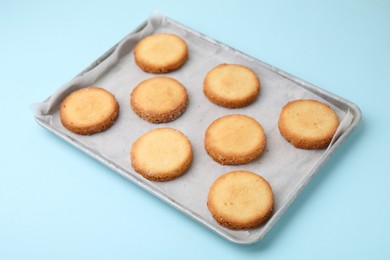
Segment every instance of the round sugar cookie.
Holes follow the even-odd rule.
[[[272,214],[274,202],[272,189],[269,183],[262,177],[252,172],[241,170],[226,173],[219,177],[212,185],[209,191],[208,196],[207,205],[214,219],[222,226],[232,229],[245,229],[254,228],[259,226],[269,219]]]
[[[82,135],[88,135],[103,131],[111,127],[118,117],[119,111],[119,106],[114,96],[109,92],[101,88],[92,86],[75,91],[66,97],[61,104],[60,111],[60,116],[63,126],[74,133]]]
[[[314,100],[296,100],[288,103],[282,109],[279,119],[278,125],[280,132],[285,138],[288,141],[292,143],[295,147],[305,149],[322,149],[327,147],[331,141],[339,125],[339,121],[335,112],[327,105],[321,102]]]
[[[188,57],[188,48],[186,43],[183,39],[176,35],[172,34],[164,33],[159,34],[155,34],[148,36],[144,38],[135,46],[134,50],[135,62],[140,68],[146,72],[155,73],[166,73],[177,69],[183,65],[186,61]]]
[[[248,163],[258,158],[264,151],[266,143],[266,138],[262,126],[254,119],[248,116],[237,114],[229,115],[219,118],[212,123],[206,130],[204,143],[206,151],[212,159],[221,164],[234,165]]]
[[[140,174],[147,179],[154,181],[167,181],[172,180],[184,174],[191,165],[193,156],[191,143],[183,133],[177,130],[170,128],[158,128],[148,132],[137,139],[132,146],[130,155],[132,167]]]
[[[130,103],[133,110],[137,115],[146,120],[153,123],[159,123],[168,122],[174,120],[182,114],[186,110],[188,103],[188,95],[184,86],[178,81],[169,77],[155,77],[143,81],[131,92]]]
[[[204,93],[210,101],[218,105],[229,108],[238,108],[246,106],[253,102],[260,92],[260,81],[256,74],[249,68],[242,65],[234,64],[220,64],[208,72],[204,80]]]

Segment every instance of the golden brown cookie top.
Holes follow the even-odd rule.
[[[187,60],[188,56],[188,48],[186,43],[183,39],[176,35],[172,34],[165,33],[156,34],[150,35],[144,38],[135,46],[134,51],[135,60],[138,66],[143,70],[147,72],[154,73],[164,73],[172,71],[178,69]]]
[[[157,123],[172,121],[182,114],[186,109],[188,102],[188,95],[184,86],[178,80],[168,77],[164,77],[156,77],[145,80],[138,84],[131,94],[131,106],[135,112],[141,117],[150,122]]]
[[[88,87],[76,91],[67,96],[61,104],[60,113],[61,121],[65,127],[69,129],[69,130],[78,134],[91,134],[105,130],[113,124],[117,117],[119,112],[119,106],[114,96],[108,91],[98,87]]]
[[[170,128],[157,128],[146,133],[136,140],[133,145],[131,151],[131,164],[136,171],[149,180],[158,181],[166,181],[174,179],[183,174],[190,167],[192,160],[192,147],[190,142],[186,136],[180,131]]]
[[[218,105],[230,108],[237,108],[247,106],[255,100],[260,91],[260,81],[256,74],[249,68],[238,64],[220,64],[207,73],[204,82],[204,92],[210,101]]]
[[[262,224],[271,216],[273,208],[273,193],[270,184],[262,177],[252,172],[241,170],[233,171],[222,175],[214,182],[209,191],[207,205],[213,216],[219,224],[232,229],[245,229],[257,227]]]
[[[288,103],[284,106],[281,112],[278,123],[281,134],[297,148],[312,149],[321,149],[328,146],[339,125],[339,121],[335,112],[327,105],[319,101],[313,100],[296,100]]]
[[[248,116],[237,114],[229,115],[216,119],[207,129],[205,135],[205,147],[208,154],[216,161],[222,164],[240,164],[252,161],[261,155],[265,147],[266,142],[263,128],[256,120]]]

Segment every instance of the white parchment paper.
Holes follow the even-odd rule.
[[[277,124],[281,108],[289,101],[297,99],[316,99],[329,104],[336,112],[342,122],[337,134],[342,134],[351,122],[351,115],[341,110],[294,82],[280,75],[261,63],[197,33],[161,15],[154,15],[148,19],[145,27],[140,31],[129,35],[121,41],[110,56],[93,69],[75,78],[60,88],[47,100],[34,106],[35,116],[70,138],[124,169],[130,175],[146,183],[207,222],[215,229],[238,240],[247,241],[260,236],[280,215],[300,189],[311,170],[326,152],[326,150],[308,150],[296,149],[280,135]],[[187,42],[189,49],[189,60],[178,70],[164,75],[178,79],[186,88],[189,95],[189,106],[186,112],[175,121],[156,125],[145,121],[137,116],[130,107],[130,94],[135,86],[142,81],[157,75],[144,72],[134,63],[133,48],[138,41],[147,35],[162,32],[176,33]],[[268,180],[274,190],[275,206],[274,214],[267,224],[255,229],[244,231],[234,231],[220,227],[211,216],[206,205],[208,190],[216,178],[227,171],[245,169],[259,174]],[[158,127],[170,127],[182,131],[190,140],[193,146],[194,157],[192,165],[187,173],[175,180],[163,183],[151,182],[136,174],[130,164],[130,150],[133,142],[144,133]],[[253,117],[261,123],[265,131],[267,144],[265,153],[257,160],[249,164],[236,166],[223,166],[213,161],[206,153],[204,147],[204,132],[215,119],[228,114],[243,114]],[[71,91],[92,85],[102,87],[114,94],[120,106],[120,114],[116,123],[107,131],[89,136],[82,136],[71,133],[62,126],[59,117],[59,104]],[[244,108],[236,109],[223,108],[213,104],[203,95],[203,80],[207,72],[220,63],[236,63],[245,65],[254,70],[261,80],[261,94],[254,103]]]

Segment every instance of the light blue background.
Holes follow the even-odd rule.
[[[159,1],[9,1],[0,2],[0,116],[1,120],[0,173],[0,259],[142,259],[225,259],[390,259],[390,172],[389,161],[390,109],[390,1],[379,0],[357,1]],[[363,121],[303,192],[264,239],[253,246],[239,246],[226,241],[64,142],[36,124],[28,107],[32,103],[43,100],[132,30],[156,10],[192,28],[356,103],[363,111]]]

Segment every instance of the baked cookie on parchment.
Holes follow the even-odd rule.
[[[256,74],[249,68],[245,66],[237,64],[220,64],[208,72],[204,80],[204,93],[210,101],[218,105],[229,108],[238,108],[246,106],[253,102],[260,92],[260,81]]]
[[[182,114],[186,110],[188,103],[188,95],[185,87],[180,82],[172,78],[159,76],[161,77],[156,77],[145,80],[138,84],[136,88],[132,92],[130,98],[130,103],[133,110],[137,115],[146,120],[153,123],[159,123],[168,122],[174,120]]]
[[[327,147],[330,143],[339,125],[339,121],[338,117],[331,107],[319,101],[307,99],[309,100],[297,100],[289,102],[283,107],[279,118],[278,125],[280,132],[286,140],[292,143],[295,147],[305,149],[322,149]]]
[[[91,86],[93,87],[88,87],[75,91],[66,97],[61,104],[60,109],[60,118],[64,127],[77,134],[84,135],[88,135],[103,131],[111,127],[118,117],[119,111],[119,106],[114,96],[106,90],[101,88]]]
[[[186,43],[183,39],[178,36],[174,34],[164,33],[154,34],[148,36],[144,38],[135,46],[134,51],[135,62],[140,68],[146,72],[153,73],[165,73],[176,70],[183,65],[186,61],[188,57],[188,48]]]
[[[137,139],[132,146],[130,155],[132,167],[140,174],[147,179],[154,181],[167,181],[172,180],[184,174],[191,165],[193,156],[192,150],[192,146],[188,138],[181,132],[175,129],[169,128],[158,128],[148,132]]]
[[[262,127],[259,122],[252,118],[251,117],[239,114],[234,114],[221,117],[214,121],[206,130],[204,143],[206,151],[211,158],[220,164],[233,165],[248,163],[258,158],[264,151],[266,143],[266,138]]]
[[[272,214],[274,202],[272,189],[269,183],[262,177],[252,172],[241,170],[237,170],[221,175],[211,186],[208,194],[207,205],[214,219],[222,226],[232,229],[245,229],[254,228],[259,226],[269,219]]]

